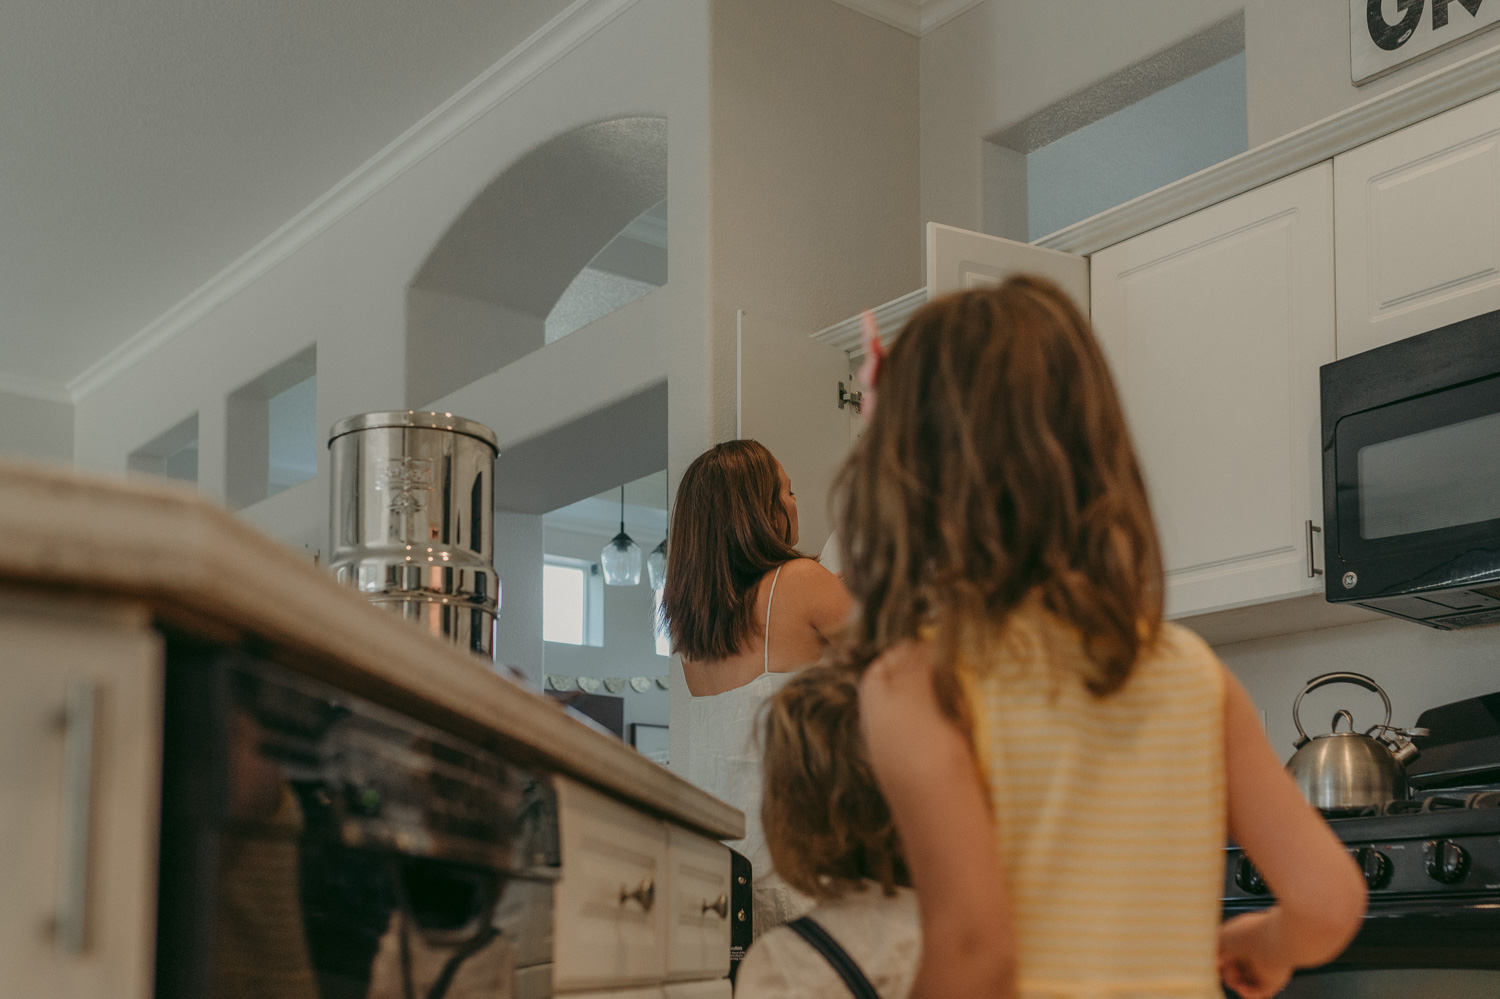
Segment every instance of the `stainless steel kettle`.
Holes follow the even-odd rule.
[[[1313,678],[1297,696],[1292,710],[1297,731],[1296,751],[1286,765],[1305,798],[1315,807],[1330,812],[1347,812],[1410,796],[1405,763],[1418,756],[1418,749],[1410,740],[1410,736],[1427,734],[1423,729],[1400,729],[1391,727],[1391,703],[1387,694],[1372,678],[1354,672],[1333,672]],[[1333,716],[1330,733],[1309,738],[1300,721],[1299,708],[1305,694],[1334,683],[1349,683],[1379,694],[1385,706],[1385,720],[1362,734],[1355,731],[1351,713],[1341,709]],[[1340,719],[1348,723],[1349,731],[1337,731]]]

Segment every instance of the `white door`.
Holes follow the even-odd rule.
[[[1051,279],[1070,295],[1085,316],[1090,312],[1089,260],[1084,257],[935,223],[928,223],[926,257],[928,300],[952,292],[998,283],[1015,273],[1032,273]]]
[[[831,529],[829,505],[833,482],[848,452],[854,431],[854,405],[840,405],[840,388],[855,390],[847,352],[811,339],[808,329],[754,313],[739,313],[739,437],[759,440],[783,463],[797,496],[800,525],[799,549],[814,555],[820,553]]]
[[[1335,157],[1335,226],[1337,245],[1337,318],[1338,356],[1343,357],[1500,308],[1500,93],[1467,104]]]
[[[1164,549],[1168,614],[1177,616],[1253,603],[1321,589],[1309,568],[1308,522],[1321,523],[1318,366],[1334,358],[1332,168],[1324,163],[1099,252],[1092,257],[1093,320],[1114,369],[1149,489]]]
[[[0,994],[46,999],[145,999],[152,994],[160,772],[161,644],[140,618],[55,613],[46,606],[21,607],[0,607],[0,841]]]

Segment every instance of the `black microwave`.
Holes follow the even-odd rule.
[[[1331,602],[1347,602],[1444,630],[1500,622],[1500,310],[1401,340],[1321,367],[1322,452],[1326,597]]]

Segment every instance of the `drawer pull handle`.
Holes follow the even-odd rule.
[[[701,906],[700,915],[705,914],[711,911],[718,915],[722,919],[727,919],[729,911],[729,902],[726,894],[721,893],[714,902],[703,901]]]
[[[655,893],[654,879],[644,878],[636,888],[630,889],[625,886],[620,887],[619,902],[622,906],[627,902],[633,900],[639,904],[644,912],[650,913],[654,903]]]

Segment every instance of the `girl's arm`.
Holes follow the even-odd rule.
[[[787,564],[782,573],[782,584],[787,587],[789,599],[797,606],[804,608],[808,623],[824,642],[832,641],[848,622],[852,609],[852,599],[839,577],[812,559],[799,559]]]
[[[1011,910],[985,790],[967,735],[940,710],[933,688],[931,647],[923,643],[906,642],[888,651],[869,668],[859,687],[861,723],[873,770],[895,820],[918,899],[923,936],[921,962],[910,999],[1014,996],[1015,968]]]
[[[1254,705],[1236,678],[1225,670],[1224,728],[1229,830],[1273,890],[1278,904],[1269,909],[1226,921],[1220,933],[1220,970],[1226,982],[1246,999],[1275,996],[1296,968],[1315,966],[1333,959],[1347,946],[1361,924],[1367,898],[1364,880],[1341,842],[1301,794],[1266,740]]]

